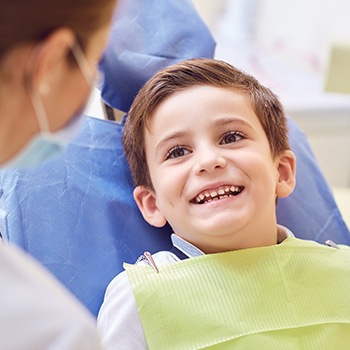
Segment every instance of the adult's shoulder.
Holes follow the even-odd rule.
[[[43,348],[62,349],[75,349],[79,348],[90,349],[101,349],[100,339],[95,328],[93,317],[74,297],[69,294],[61,284],[35,261],[16,248],[6,244],[0,244],[0,262],[1,296],[0,306],[1,310],[0,321],[2,325],[1,334],[1,347],[8,348],[39,349]]]

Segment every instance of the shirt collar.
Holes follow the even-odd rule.
[[[177,235],[173,233],[171,236],[172,244],[179,250],[189,257],[189,258],[199,256],[205,254],[201,250]],[[294,237],[294,235],[290,230],[285,227],[281,225],[277,225],[277,235],[278,243],[279,243],[283,242],[286,238],[290,237]]]
[[[171,236],[171,239],[174,246],[175,247],[189,257],[189,258],[199,256],[204,254],[201,250],[185,240],[177,235],[173,233]]]

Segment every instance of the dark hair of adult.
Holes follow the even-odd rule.
[[[39,42],[56,29],[64,27],[71,29],[75,34],[80,45],[84,49],[92,33],[110,22],[115,4],[115,0],[15,0],[5,1],[1,0],[0,23],[0,63],[3,56],[14,47],[21,44]]]

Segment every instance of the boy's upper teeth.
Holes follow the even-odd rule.
[[[198,204],[200,204],[211,201],[215,199],[219,199],[228,197],[229,196],[234,196],[238,194],[243,190],[243,186],[223,186],[215,190],[205,191],[201,193],[194,198],[194,202]]]

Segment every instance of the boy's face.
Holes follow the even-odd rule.
[[[283,197],[289,195],[294,186],[295,159],[292,151],[286,151],[276,159],[272,158],[268,141],[264,131],[247,98],[240,93],[233,90],[202,85],[181,91],[169,97],[158,106],[151,120],[150,129],[145,131],[146,155],[154,191],[141,186],[135,189],[134,196],[146,220],[154,226],[163,226],[167,220],[176,233],[207,253],[276,244],[277,234],[275,206],[276,196]]]

